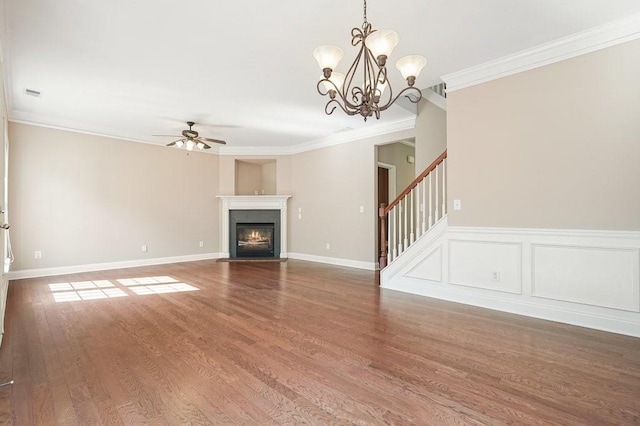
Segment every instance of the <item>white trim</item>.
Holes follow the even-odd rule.
[[[406,282],[399,281],[391,285],[384,285],[384,289],[400,291],[434,298],[459,303],[505,312],[574,325],[610,332],[640,337],[640,328],[637,322],[593,313],[589,313],[538,303],[532,303],[525,301],[508,299],[488,292],[481,295],[471,293],[461,288],[447,287],[429,287],[418,285],[412,285]]]
[[[34,269],[12,271],[7,274],[9,280],[16,280],[28,278],[33,278],[81,273],[108,270],[166,264],[216,259],[221,258],[221,253],[203,253],[205,254],[186,255],[160,258],[144,259],[103,263],[79,265]]]
[[[430,89],[424,89],[423,92],[423,98],[443,110],[446,111],[446,98],[438,94],[432,90]]]
[[[446,226],[446,219],[432,228],[380,273],[381,287],[411,293],[528,316],[607,331],[640,337],[640,231],[630,231],[516,228],[491,228]],[[555,246],[579,250],[569,254],[569,261],[581,253],[581,249],[609,250],[625,255],[624,270],[606,270],[611,267],[604,264],[595,265],[600,276],[623,276],[622,281],[617,281],[618,297],[601,303],[594,302],[597,292],[588,298],[567,296],[566,291],[559,291],[541,297],[536,288],[535,269],[537,265],[534,249],[541,246]],[[475,269],[462,262],[452,265],[450,242],[461,240],[476,243],[496,243],[520,246],[520,255],[510,259],[497,252],[486,265],[487,271],[479,271],[468,285],[453,285],[452,278],[453,272],[474,273]],[[517,270],[517,277],[522,289],[520,294],[510,293],[507,288],[503,288],[483,285],[492,268]],[[442,265],[428,264],[428,269],[421,269],[421,276],[411,272],[422,265],[426,266],[430,251],[443,246]],[[552,273],[566,274],[567,290],[575,286],[575,279],[570,270],[560,264]],[[590,282],[589,290],[602,289],[600,282]],[[444,273],[439,281],[433,280],[439,267]],[[632,300],[620,299],[629,296]]]
[[[415,127],[416,116],[406,118],[389,123],[377,124],[346,132],[335,133],[325,137],[289,146],[221,146],[215,145],[209,150],[197,152],[229,156],[252,155],[290,155],[360,140],[368,138],[411,129]],[[21,111],[11,110],[9,114],[9,122],[47,128],[131,142],[143,143],[160,147],[164,147],[164,143],[125,137],[92,130],[82,130],[80,123],[69,121],[55,125],[46,123],[46,120]]]
[[[575,34],[510,55],[440,77],[447,85],[447,93],[462,89],[557,62],[640,38],[640,13]]]
[[[56,125],[43,122],[35,118],[30,118],[30,114],[12,111],[9,116],[9,122],[28,125],[56,130],[64,131],[112,139],[128,142],[142,143],[159,147],[165,147],[164,143],[160,141],[153,142],[146,140],[130,138],[97,131],[85,130],[80,129],[80,123],[74,123],[69,121],[64,124]],[[213,145],[212,149],[200,151],[192,151],[207,154],[218,154],[218,145]]]
[[[221,256],[224,258],[230,258],[229,245],[230,236],[229,233],[229,220],[230,210],[280,210],[280,249],[279,258],[284,259],[288,257],[287,249],[288,233],[288,215],[287,202],[291,195],[269,195],[247,196],[237,196],[219,195],[215,196],[221,200],[221,209],[220,224],[221,228],[220,237]]]
[[[289,253],[289,259],[301,260],[319,263],[321,263],[367,270],[376,270],[376,262],[371,262],[359,261],[347,259],[320,256],[298,253]]]
[[[586,238],[603,238],[626,239],[636,240],[640,238],[640,231],[599,230],[572,229],[520,228],[490,227],[477,227],[449,226],[447,231],[452,232],[474,233],[481,234],[506,234],[510,235],[517,234],[523,234],[531,236],[542,236]]]
[[[407,118],[389,123],[364,127],[347,132],[335,133],[326,137],[314,140],[291,147],[289,154],[296,154],[318,149],[378,136],[406,130],[415,129],[416,116],[412,116]],[[226,154],[221,152],[221,156]]]

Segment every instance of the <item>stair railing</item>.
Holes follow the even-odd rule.
[[[379,262],[381,270],[392,262],[412,244],[446,214],[446,164],[447,152],[446,150],[435,160],[399,195],[388,206],[382,202],[379,207],[380,229],[380,246],[381,250]],[[389,225],[388,232],[388,244],[387,241],[387,224]]]

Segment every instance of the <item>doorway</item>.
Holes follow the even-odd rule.
[[[384,202],[387,205],[395,199],[396,195],[396,169],[395,165],[379,162],[377,170],[378,178],[377,196],[378,202],[377,207],[379,208],[380,204]],[[377,235],[377,252],[376,259],[380,255],[382,247],[381,248],[380,227],[380,221],[378,218],[376,227]],[[388,236],[388,223],[387,226],[386,231]]]

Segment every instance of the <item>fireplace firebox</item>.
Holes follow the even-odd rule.
[[[279,210],[246,210],[229,210],[229,250],[230,258],[280,258],[281,248],[281,215]]]
[[[236,223],[236,257],[274,257],[274,233],[275,227],[274,223]]]

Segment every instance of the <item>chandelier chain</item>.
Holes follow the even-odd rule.
[[[363,4],[363,8],[364,26],[368,23],[367,20],[367,5],[366,0],[364,0]]]

